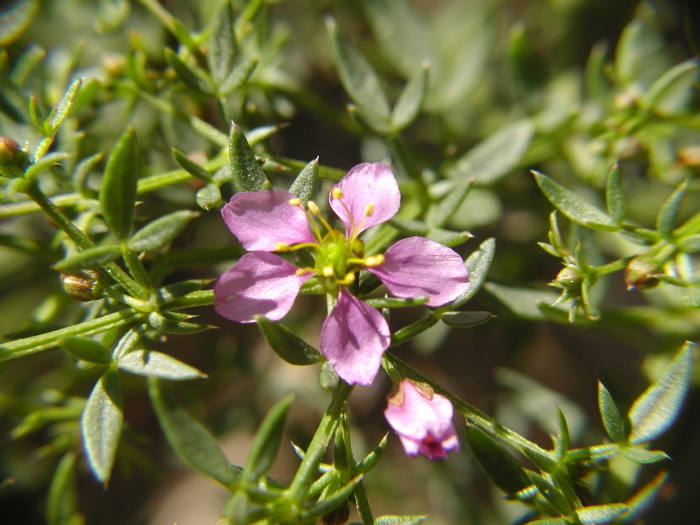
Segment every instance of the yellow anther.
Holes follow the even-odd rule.
[[[297,198],[293,198],[288,201],[288,202],[290,205],[297,206],[301,206],[301,199]]]
[[[366,217],[370,217],[373,214],[375,207],[373,203],[370,203],[366,205],[364,210],[364,214]]]
[[[366,258],[365,261],[365,266],[370,267],[378,266],[384,263],[385,262],[385,258],[383,254],[379,254],[377,255],[371,256]]]
[[[277,251],[284,252],[288,251],[290,247],[289,244],[282,242],[277,242],[275,245],[274,251]]]
[[[301,268],[299,268],[295,270],[295,274],[300,276],[305,274],[308,270]]]
[[[329,278],[334,276],[335,274],[333,267],[330,265],[323,267],[322,272],[323,276],[327,277]]]
[[[311,201],[307,202],[307,207],[310,212],[317,216],[320,214],[320,210],[318,206],[315,202]]]
[[[334,199],[338,199],[342,198],[343,194],[341,189],[337,186],[332,189],[332,196]]]
[[[338,280],[338,283],[344,285],[348,285],[352,284],[355,280],[356,276],[354,272],[348,272],[344,277],[342,280]]]

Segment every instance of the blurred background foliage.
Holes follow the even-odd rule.
[[[622,260],[621,267],[591,286],[590,312],[574,299],[550,308],[560,294],[545,285],[558,277],[563,264],[536,244],[549,242],[551,205],[528,170],[535,169],[602,209],[611,165],[618,162],[629,222],[653,231],[664,203],[684,183],[683,203],[673,210],[674,228],[691,219],[688,235],[697,235],[700,122],[696,56],[700,48],[699,15],[693,2],[572,0],[327,0],[231,1],[237,18],[231,78],[216,73],[203,49],[222,12],[221,1],[26,0],[3,12],[0,64],[0,132],[32,151],[41,139],[27,112],[30,95],[45,115],[75,77],[83,79],[69,118],[57,133],[54,148],[72,154],[40,180],[45,194],[66,197],[66,208],[98,237],[100,227],[70,194],[94,199],[104,158],[93,157],[77,185],[75,173],[82,160],[110,151],[129,123],[136,132],[142,179],[180,169],[172,147],[217,174],[231,118],[245,131],[261,131],[255,150],[271,180],[286,188],[301,167],[317,156],[328,179],[360,162],[392,160],[407,202],[437,202],[454,189],[456,179],[474,177],[474,183],[445,228],[470,232],[476,237],[458,248],[465,257],[487,238],[496,238],[496,253],[487,282],[470,309],[492,311],[498,318],[465,332],[438,325],[399,349],[401,357],[503,423],[548,447],[557,404],[568,417],[573,439],[580,446],[598,441],[602,433],[596,406],[596,380],[602,380],[625,409],[685,341],[697,339],[700,326],[696,237],[648,271],[648,280],[674,276],[684,282],[626,288],[624,266],[652,243],[635,244],[618,232],[588,228],[557,214],[565,244],[593,266]],[[0,364],[0,522],[27,525],[46,523],[46,502],[57,466],[78,462],[75,498],[86,523],[117,524],[213,523],[225,496],[183,467],[166,445],[148,402],[145,380],[134,375],[124,379],[126,426],[108,491],[94,480],[79,457],[78,415],[100,371],[56,349]],[[208,374],[208,379],[174,384],[175,395],[220,438],[233,464],[243,464],[252,433],[270,404],[291,388],[298,394],[288,431],[293,442],[307,442],[323,406],[317,398],[317,371],[283,364],[267,347],[255,327],[224,322],[207,307],[191,311],[219,329],[149,343]],[[42,215],[20,207],[22,197],[7,186],[0,225],[0,332],[9,340],[45,332],[82,320],[91,303],[79,304],[64,293],[52,264],[62,256],[60,235]],[[377,513],[429,514],[429,523],[509,523],[523,510],[497,496],[466,453],[435,464],[406,458],[394,439],[381,466],[365,480]],[[229,186],[184,176],[181,182],[141,193],[136,211],[137,227],[173,211],[189,209],[201,212],[169,247],[145,260],[161,282],[217,277],[241,254],[216,211],[217,197],[230,198]],[[601,502],[623,500],[663,469],[671,476],[645,523],[696,523],[700,515],[694,496],[700,457],[696,394],[660,447],[674,460],[643,469],[622,459],[593,482]],[[393,108],[407,83],[428,73],[421,110],[396,129],[384,130],[369,118],[334,60],[334,30],[370,63]],[[384,379],[351,398],[358,443],[375,444],[387,429],[381,413],[389,383]],[[313,342],[323,316],[314,300],[300,302],[285,323]],[[282,479],[292,471],[293,453],[287,446],[274,473]],[[403,310],[391,320],[399,327],[414,318]],[[49,511],[48,524],[65,523]]]

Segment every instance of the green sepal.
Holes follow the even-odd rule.
[[[628,415],[631,425],[630,442],[634,444],[647,442],[657,437],[670,427],[678,413],[689,388],[693,363],[693,343],[687,342],[678,352],[661,377],[646,389],[633,404]]]
[[[619,167],[616,162],[610,169],[606,181],[606,201],[607,213],[617,225],[620,225],[626,216],[626,205],[625,196],[623,191],[621,177]]]
[[[58,340],[58,344],[65,350],[78,359],[88,362],[100,364],[107,364],[111,363],[112,359],[110,351],[104,345],[99,342],[89,338],[80,336],[67,336]]]
[[[76,525],[83,524],[84,520],[78,511],[77,477],[76,464],[77,457],[75,453],[69,451],[65,453],[59,462],[54,473],[48,492],[46,508],[46,517],[47,525]]]
[[[688,179],[686,179],[675,189],[661,207],[656,219],[656,231],[663,237],[668,239],[673,229],[679,213],[681,204],[683,200],[688,184]]]
[[[461,157],[449,171],[451,176],[457,178],[471,178],[476,185],[491,185],[512,171],[519,165],[529,146],[534,132],[534,126],[528,118],[508,124],[485,139]]]
[[[487,311],[459,311],[457,312],[447,312],[442,315],[440,319],[443,323],[449,326],[461,328],[464,328],[477,326],[487,322],[497,316]]]
[[[99,199],[105,221],[116,238],[121,241],[126,241],[130,236],[137,191],[138,176],[136,143],[133,128],[128,128],[109,155],[99,193]]]
[[[284,325],[271,321],[263,316],[257,316],[256,321],[259,328],[266,340],[269,346],[285,361],[293,365],[303,366],[317,363],[324,360],[320,352],[307,343],[296,334]]]
[[[305,206],[308,201],[312,200],[315,194],[318,176],[318,157],[306,165],[295,179],[289,190],[289,192],[293,194],[301,200]]]
[[[597,207],[557,183],[550,178],[543,174],[533,170],[532,172],[538,185],[543,193],[558,211],[574,222],[593,229],[607,231],[617,231],[619,228],[614,219],[609,216]]]
[[[409,125],[415,120],[423,105],[427,93],[429,64],[425,62],[414,74],[402,91],[395,105],[391,114],[391,127],[395,133],[400,131]]]
[[[123,417],[123,405],[120,381],[118,373],[110,369],[105,372],[95,385],[86,403],[80,422],[81,431],[86,458],[90,468],[98,480],[106,485],[110,477],[122,429]]]
[[[603,384],[599,381],[598,386],[598,404],[604,428],[610,439],[616,443],[625,443],[629,434],[629,424],[624,421],[615,402],[609,392]]]
[[[223,206],[224,204],[219,186],[216,184],[207,184],[206,186],[198,190],[196,194],[196,201],[198,206],[207,211]]]
[[[209,80],[204,77],[201,71],[188,65],[171,49],[166,47],[165,54],[166,59],[175,72],[177,76],[185,85],[196,93],[204,95],[214,95],[214,90]]]
[[[242,481],[253,484],[270,469],[277,455],[283,434],[287,415],[295,398],[292,394],[287,394],[270,409],[257,431],[243,471]]]
[[[144,350],[135,350],[122,356],[116,361],[116,365],[121,369],[134,374],[150,377],[157,377],[170,380],[187,380],[205,378],[207,375],[193,367],[182,362],[169,355],[154,351]]]
[[[206,169],[196,162],[190,159],[183,153],[176,148],[172,148],[171,150],[176,160],[180,166],[192,176],[208,183],[212,181],[212,176]]]
[[[373,298],[363,299],[364,302],[378,309],[387,308],[397,308],[417,306],[425,304],[430,299],[425,296],[417,296],[419,297],[407,298],[397,298],[393,297]]]
[[[469,281],[470,285],[468,290],[449,305],[450,310],[455,310],[470,300],[480,289],[484,283],[495,254],[496,242],[494,238],[490,238],[482,242],[478,249],[475,251],[466,259],[465,264],[469,272]]]
[[[73,271],[84,269],[96,269],[101,267],[107,263],[114,261],[122,255],[121,247],[114,245],[106,245],[104,246],[98,246],[90,248],[61,260],[56,263],[52,266],[53,269],[64,272]]]
[[[135,252],[149,252],[158,250],[164,247],[174,240],[190,221],[200,214],[189,210],[180,210],[164,216],[151,222],[142,228],[131,237],[128,242],[128,248]]]
[[[257,191],[268,189],[272,187],[261,168],[243,132],[239,126],[232,122],[229,144],[229,150],[232,179],[234,186],[236,192]]]
[[[241,469],[230,465],[214,436],[201,423],[190,416],[187,412],[174,398],[163,381],[152,376],[149,380],[149,393],[152,404],[162,430],[171,446],[180,458],[194,469],[212,478],[225,487],[232,489],[241,477]]]
[[[76,96],[82,84],[82,80],[78,78],[72,81],[57,103],[52,109],[43,126],[46,135],[54,135],[61,124],[69,114]]]
[[[162,314],[157,312],[151,312],[148,317],[148,322],[150,326],[161,332],[168,334],[190,334],[200,332],[214,327],[210,325],[191,323],[179,319],[174,316],[174,312],[163,312]]]
[[[513,495],[531,485],[530,480],[518,460],[503,447],[484,432],[476,427],[468,425],[465,431],[466,441],[470,451],[476,462],[487,477],[493,484],[508,495]]]
[[[318,379],[319,385],[323,390],[328,391],[332,391],[339,385],[340,379],[333,367],[328,361],[324,361],[322,364]]]

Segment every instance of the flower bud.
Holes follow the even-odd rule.
[[[81,270],[80,272],[70,273],[62,273],[60,278],[62,286],[67,295],[74,299],[83,302],[88,302],[98,299],[103,296],[104,292],[99,281],[99,272],[94,270]]]
[[[343,525],[348,521],[349,517],[349,509],[347,501],[339,507],[335,509],[321,518],[321,523],[324,525]]]
[[[581,285],[582,277],[578,269],[571,266],[565,266],[558,274],[552,284],[563,289],[572,290],[578,289]]]
[[[0,165],[7,166],[7,165],[16,164],[20,157],[22,150],[19,144],[11,138],[3,136],[0,136]]]
[[[630,260],[625,270],[625,281],[628,289],[649,289],[658,285],[660,281],[656,278],[655,274],[658,267],[658,263],[646,255],[639,255]]]

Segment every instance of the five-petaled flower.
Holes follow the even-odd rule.
[[[406,454],[413,457],[422,454],[431,460],[447,458],[448,451],[459,451],[459,442],[452,421],[453,407],[449,400],[441,395],[434,393],[428,385],[417,385],[408,380],[402,380],[393,394],[388,397],[388,403],[384,414],[390,425],[399,436]]]
[[[380,163],[364,163],[356,166],[332,188],[329,198],[330,206],[345,226],[345,233],[333,228],[321,215],[318,207],[311,200],[305,209],[299,199],[284,190],[236,193],[222,210],[223,220],[248,252],[220,278],[214,288],[216,312],[227,318],[242,323],[254,322],[260,314],[275,322],[285,316],[291,308],[303,284],[316,275],[336,302],[323,324],[319,349],[341,378],[351,384],[370,384],[378,372],[382,355],[390,343],[390,330],[382,314],[350,293],[347,286],[354,282],[360,270],[367,270],[379,277],[390,293],[400,298],[427,297],[426,305],[433,307],[452,302],[469,288],[468,273],[461,258],[454,250],[422,237],[412,237],[397,241],[383,254],[365,255],[364,243],[358,236],[366,229],[389,220],[398,212],[401,192],[389,167]],[[314,267],[298,268],[272,252],[289,252],[307,248],[315,254]]]

